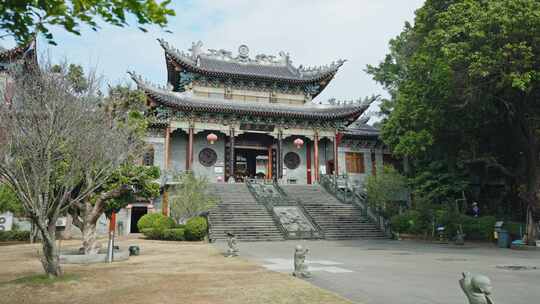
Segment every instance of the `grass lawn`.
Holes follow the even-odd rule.
[[[64,265],[65,277],[57,280],[51,280],[41,275],[42,271],[38,256],[39,245],[20,245],[2,246],[0,250],[0,303],[144,303],[232,303],[236,304],[251,303],[326,303],[351,303],[341,297],[286,274],[271,272],[241,258],[226,258],[211,245],[203,243],[171,242],[136,239],[121,240],[118,245],[126,247],[131,244],[141,245],[141,256],[132,257],[127,261],[110,264],[76,265]],[[62,248],[78,246],[78,241],[62,242]]]

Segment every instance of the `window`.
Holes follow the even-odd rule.
[[[345,153],[346,159],[346,165],[347,173],[365,173],[364,161],[364,157],[362,153],[352,152],[347,152]]]
[[[146,166],[153,166],[154,164],[154,151],[153,147],[148,147],[144,153],[143,158],[143,165]]]

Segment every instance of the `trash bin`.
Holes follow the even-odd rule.
[[[497,243],[499,248],[510,248],[511,241],[510,240],[510,235],[508,231],[503,229],[502,229],[498,231],[498,239]]]

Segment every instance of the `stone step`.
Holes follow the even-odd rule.
[[[384,234],[379,231],[378,227],[370,222],[354,205],[344,204],[327,192],[319,185],[283,185],[282,188],[289,196],[295,198],[303,204],[305,209],[319,226],[323,231],[326,239],[375,238],[383,238]]]

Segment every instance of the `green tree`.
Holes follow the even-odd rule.
[[[147,167],[136,164],[140,158],[145,147],[144,138],[147,128],[147,122],[144,113],[146,97],[141,91],[131,89],[127,86],[119,85],[109,88],[108,96],[103,100],[102,107],[112,124],[126,132],[125,136],[130,142],[131,150],[126,152],[124,163],[115,170],[102,186],[98,188],[83,201],[73,204],[69,210],[73,218],[73,223],[82,231],[84,254],[96,253],[99,249],[99,244],[96,240],[96,231],[98,218],[104,213],[108,216],[138,199],[151,199],[159,196],[159,185],[157,181],[160,175],[159,169],[153,166]],[[84,76],[82,69],[74,68],[70,65],[66,76],[72,83],[75,88],[82,88],[80,84],[89,82]]]
[[[0,213],[7,212],[11,212],[16,215],[20,215],[23,214],[23,210],[22,205],[17,196],[15,192],[13,191],[7,186],[0,183]]]
[[[80,35],[81,25],[85,25],[96,31],[100,29],[99,20],[115,26],[123,27],[128,25],[128,17],[133,14],[134,20],[142,31],[147,31],[143,26],[153,24],[163,27],[167,26],[167,17],[175,15],[174,11],[168,7],[171,1],[139,0],[117,0],[113,1],[103,0],[49,0],[45,1],[25,0],[9,0],[0,2],[0,29],[12,36],[20,43],[29,41],[35,33],[42,33],[51,44],[56,44],[53,36],[49,29],[52,26],[60,26],[72,34]]]
[[[444,162],[451,174],[460,170],[460,164],[483,162],[497,169],[520,185],[518,195],[527,205],[528,234],[531,242],[537,238],[536,224],[540,218],[540,167],[538,156],[540,151],[539,130],[540,106],[540,35],[540,2],[533,0],[496,0],[486,1],[464,0],[428,0],[416,13],[414,26],[406,25],[403,33],[391,42],[391,52],[379,66],[367,68],[369,72],[391,92],[391,100],[386,103],[389,115],[382,128],[383,139],[390,145],[395,153],[411,157],[424,163],[432,161]]]
[[[97,253],[100,247],[96,239],[96,234],[97,222],[101,215],[105,213],[108,216],[129,204],[134,202],[138,199],[150,199],[159,196],[159,184],[155,182],[159,177],[159,169],[156,167],[147,167],[126,163],[119,167],[106,182],[84,201],[73,203],[68,211],[73,219],[73,224],[81,230],[82,234],[82,246],[85,254],[90,254]]]
[[[396,213],[399,209],[399,203],[406,202],[408,199],[407,178],[399,173],[393,166],[385,166],[382,172],[378,174],[369,176],[366,181],[366,185],[367,199],[369,204],[382,210],[389,217]]]
[[[171,216],[178,222],[195,216],[204,211],[207,211],[211,208],[216,205],[217,201],[216,197],[209,193],[209,184],[207,178],[197,177],[192,172],[186,172],[175,177],[175,185],[172,189],[170,196],[170,200]]]

